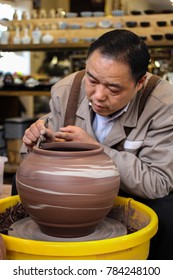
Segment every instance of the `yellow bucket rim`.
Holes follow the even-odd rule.
[[[105,254],[116,252],[129,249],[140,245],[150,240],[156,233],[158,229],[158,218],[156,214],[152,209],[145,205],[135,200],[130,198],[126,198],[118,196],[115,201],[122,204],[124,201],[128,204],[130,200],[131,205],[143,212],[149,216],[150,220],[149,224],[143,228],[133,233],[118,237],[101,240],[92,241],[74,242],[54,242],[30,240],[21,238],[18,238],[2,234],[8,250],[32,255],[57,256],[64,256],[68,257],[73,256],[81,256]],[[18,195],[3,199],[3,203],[8,202],[8,207],[9,207],[20,201],[19,197]]]

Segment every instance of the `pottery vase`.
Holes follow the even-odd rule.
[[[54,37],[50,34],[47,32],[46,34],[42,36],[42,42],[46,44],[49,44],[53,43],[54,39]]]
[[[90,144],[69,142],[62,142],[60,143],[46,143],[42,145],[42,148],[34,147],[32,152],[26,156],[18,168],[16,178],[17,189],[22,203],[26,211],[30,216],[38,225],[43,233],[53,236],[66,237],[75,237],[84,236],[94,232],[95,228],[106,216],[113,206],[115,198],[119,190],[120,179],[118,169],[110,157],[103,152],[103,148],[99,146]]]
[[[9,31],[3,31],[1,34],[0,43],[3,44],[8,44],[9,43],[9,39],[10,35]]]
[[[24,31],[24,35],[21,39],[21,42],[24,44],[30,44],[31,40],[31,38],[28,33],[28,28],[25,28]]]
[[[32,40],[33,44],[39,44],[41,40],[42,33],[40,29],[38,28],[40,27],[36,27],[32,32]]]
[[[13,44],[20,44],[21,42],[20,30],[19,27],[16,27],[15,35],[13,39]]]

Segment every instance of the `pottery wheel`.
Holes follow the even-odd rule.
[[[86,241],[91,241],[112,238],[125,235],[127,234],[127,230],[125,226],[119,222],[113,219],[106,217],[96,228],[94,232],[88,235],[80,237],[74,238],[65,238],[55,237],[47,235],[42,232],[41,231],[38,225],[29,217],[20,220],[11,225],[11,229],[8,233],[9,236],[32,240],[43,241],[65,242]]]

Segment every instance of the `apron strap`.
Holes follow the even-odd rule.
[[[73,82],[70,92],[70,94],[68,100],[66,111],[65,115],[64,126],[70,125],[74,125],[78,102],[80,90],[81,82],[85,74],[85,70],[80,70],[76,75]]]

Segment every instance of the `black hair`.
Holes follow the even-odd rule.
[[[150,61],[150,56],[147,45],[144,42],[139,36],[132,32],[128,30],[124,29],[117,29],[107,32],[102,35],[91,44],[88,50],[87,59],[97,49],[103,55],[120,62],[127,63],[131,70],[132,75],[136,82],[137,83],[146,73],[148,69],[148,65]]]

